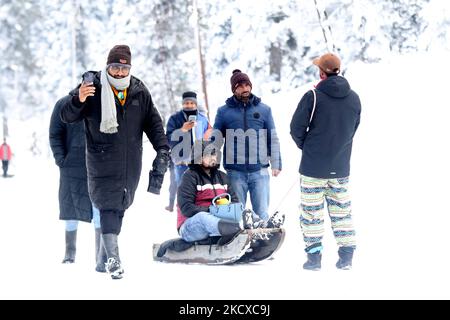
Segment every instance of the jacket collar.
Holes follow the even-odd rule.
[[[208,176],[208,175],[203,169],[200,164],[191,164],[190,163],[189,168],[195,171],[202,177],[206,178],[211,182],[215,181],[216,180],[215,178],[218,172],[218,167],[216,168],[212,168],[210,172],[211,172],[211,176]]]
[[[226,105],[230,107],[237,107],[235,108],[241,107],[243,108],[249,105],[254,105],[254,106],[258,105],[261,101],[261,99],[253,94],[251,94],[249,101],[250,102],[246,105],[241,101],[238,100],[234,95],[226,100]]]

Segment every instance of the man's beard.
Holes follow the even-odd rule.
[[[215,169],[219,168],[220,164],[217,162],[211,162],[206,165],[204,163],[203,166],[205,169]]]
[[[248,102],[250,98],[251,94],[249,91],[246,91],[240,94],[236,94],[236,98],[239,100],[243,102]]]

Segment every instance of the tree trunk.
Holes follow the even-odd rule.
[[[282,58],[282,51],[279,44],[277,42],[276,44],[272,43],[270,49],[270,74],[276,81],[280,81],[281,79]]]

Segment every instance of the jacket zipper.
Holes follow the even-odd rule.
[[[128,191],[127,187],[128,175],[128,169],[127,171],[128,165],[128,131],[126,115],[126,106],[129,101],[129,99],[127,99],[127,100],[123,106],[121,106],[123,110],[122,115],[124,122],[124,129],[126,141],[124,150],[125,162],[124,160],[125,165],[125,169],[124,167],[125,172],[124,191],[124,199],[123,203],[125,207],[125,201],[127,201]]]
[[[244,133],[245,135],[248,129],[247,114],[247,105],[248,104],[244,103]],[[248,172],[247,154],[249,151],[247,147],[247,138],[245,138],[244,143],[244,151],[245,155],[244,156],[246,160],[246,162],[245,164],[247,172]]]

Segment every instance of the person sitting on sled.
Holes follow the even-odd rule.
[[[227,237],[232,236],[244,229],[262,227],[266,227],[264,220],[260,219],[249,209],[243,210],[243,207],[231,186],[226,173],[219,170],[220,162],[220,147],[213,142],[207,141],[198,141],[193,145],[191,156],[192,161],[188,169],[183,176],[177,193],[178,209],[177,229],[182,239],[188,242],[192,242],[201,240],[216,236]],[[237,219],[224,219],[219,217],[213,212],[215,207],[224,204],[230,204],[234,205],[230,210],[236,210]],[[228,198],[222,198],[219,196],[229,194]],[[213,199],[217,200],[213,205]]]

